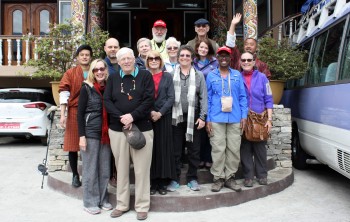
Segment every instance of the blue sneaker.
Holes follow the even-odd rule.
[[[176,191],[179,187],[180,186],[178,182],[174,180],[173,179],[167,187],[167,190],[171,192],[172,192]]]
[[[198,180],[191,180],[187,185],[191,190],[195,191],[199,191],[200,189],[200,187],[197,181]]]

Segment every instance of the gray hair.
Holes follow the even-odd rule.
[[[147,38],[143,37],[144,38],[140,38],[137,42],[137,50],[139,50],[139,46],[141,42],[147,41],[147,42],[152,49],[152,47],[151,40]]]
[[[179,47],[181,46],[181,42],[180,41],[176,41],[178,40],[174,37],[170,37],[166,40],[165,47],[166,45],[166,49],[170,44],[170,43],[174,43],[178,46],[176,47]]]
[[[125,47],[121,48],[117,53],[116,56],[118,61],[125,55],[129,53],[130,54],[131,54],[133,58],[135,58],[133,50],[129,48]]]

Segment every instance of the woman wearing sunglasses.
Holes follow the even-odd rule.
[[[146,67],[151,73],[153,78],[155,89],[155,102],[151,112],[151,118],[153,127],[154,135],[152,156],[151,171],[151,186],[150,194],[153,195],[158,191],[162,195],[167,195],[167,186],[171,180],[175,179],[176,176],[174,155],[172,133],[171,116],[172,107],[175,97],[173,81],[171,74],[165,71],[162,71],[163,63],[159,52],[154,50],[149,52],[146,62]]]
[[[178,65],[178,60],[177,58],[178,50],[181,44],[180,42],[176,40],[177,39],[173,37],[169,37],[166,41],[166,50],[169,58],[165,59],[164,62],[164,70],[165,70],[170,73],[174,71],[176,65]]]
[[[179,66],[176,66],[173,76],[175,95],[175,101],[172,109],[173,137],[177,178],[168,185],[168,190],[175,191],[179,186],[179,180],[181,172],[181,158],[183,142],[184,138],[186,140],[186,144],[189,164],[187,175],[186,174],[188,185],[191,190],[198,191],[200,190],[197,180],[197,171],[200,160],[200,131],[205,125],[207,110],[207,91],[204,76],[200,71],[196,71],[192,65],[193,60],[195,56],[194,51],[191,46],[184,45],[179,48],[178,56]]]
[[[108,77],[108,71],[106,62],[101,59],[96,59],[91,63],[87,79],[83,84],[80,91],[80,95],[78,105],[78,111],[77,115],[79,135],[80,136],[79,143],[82,160],[82,171],[83,175],[82,180],[84,210],[91,214],[97,214],[101,212],[100,207],[104,210],[111,210],[112,206],[109,202],[107,188],[110,175],[111,148],[108,133],[108,119],[106,110],[103,101],[103,97],[106,81]]]
[[[259,114],[267,110],[268,115],[268,119],[264,126],[268,128],[269,133],[272,127],[272,114],[273,102],[271,90],[268,79],[265,74],[254,69],[255,65],[254,55],[250,52],[246,52],[241,55],[240,62],[242,69],[242,74],[244,81],[246,91],[249,110],[251,110]],[[261,185],[267,185],[267,158],[266,141],[256,142],[248,141],[243,135],[242,139],[240,153],[241,151],[241,161],[244,179],[244,186],[249,187],[253,187],[253,180],[255,175],[258,183]]]

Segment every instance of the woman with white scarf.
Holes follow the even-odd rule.
[[[197,180],[197,171],[200,160],[200,131],[205,125],[207,110],[207,92],[205,80],[203,73],[195,70],[192,64],[195,57],[194,51],[191,46],[184,45],[179,48],[178,55],[179,66],[176,66],[173,74],[173,78],[175,94],[175,100],[172,111],[173,135],[175,161],[176,167],[177,179],[173,181],[169,184],[167,189],[170,191],[175,191],[179,186],[179,180],[181,172],[181,159],[183,140],[186,139],[186,143],[189,166],[186,177],[187,181],[187,185],[191,190],[198,191],[200,190]]]

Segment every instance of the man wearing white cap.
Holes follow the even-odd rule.
[[[152,46],[152,50],[155,50],[159,52],[160,53],[163,60],[168,58],[168,55],[166,49],[166,42],[165,40],[167,32],[166,23],[162,20],[158,20],[154,22],[152,30],[153,39],[151,41]]]
[[[196,43],[204,39],[208,39],[211,43],[215,52],[216,52],[219,47],[219,45],[213,40],[208,38],[208,35],[207,35],[210,29],[209,22],[209,21],[203,18],[201,18],[194,22],[195,30],[196,34],[197,32],[197,36],[193,39],[188,42],[187,45],[191,46],[194,50],[196,50],[195,47]]]

